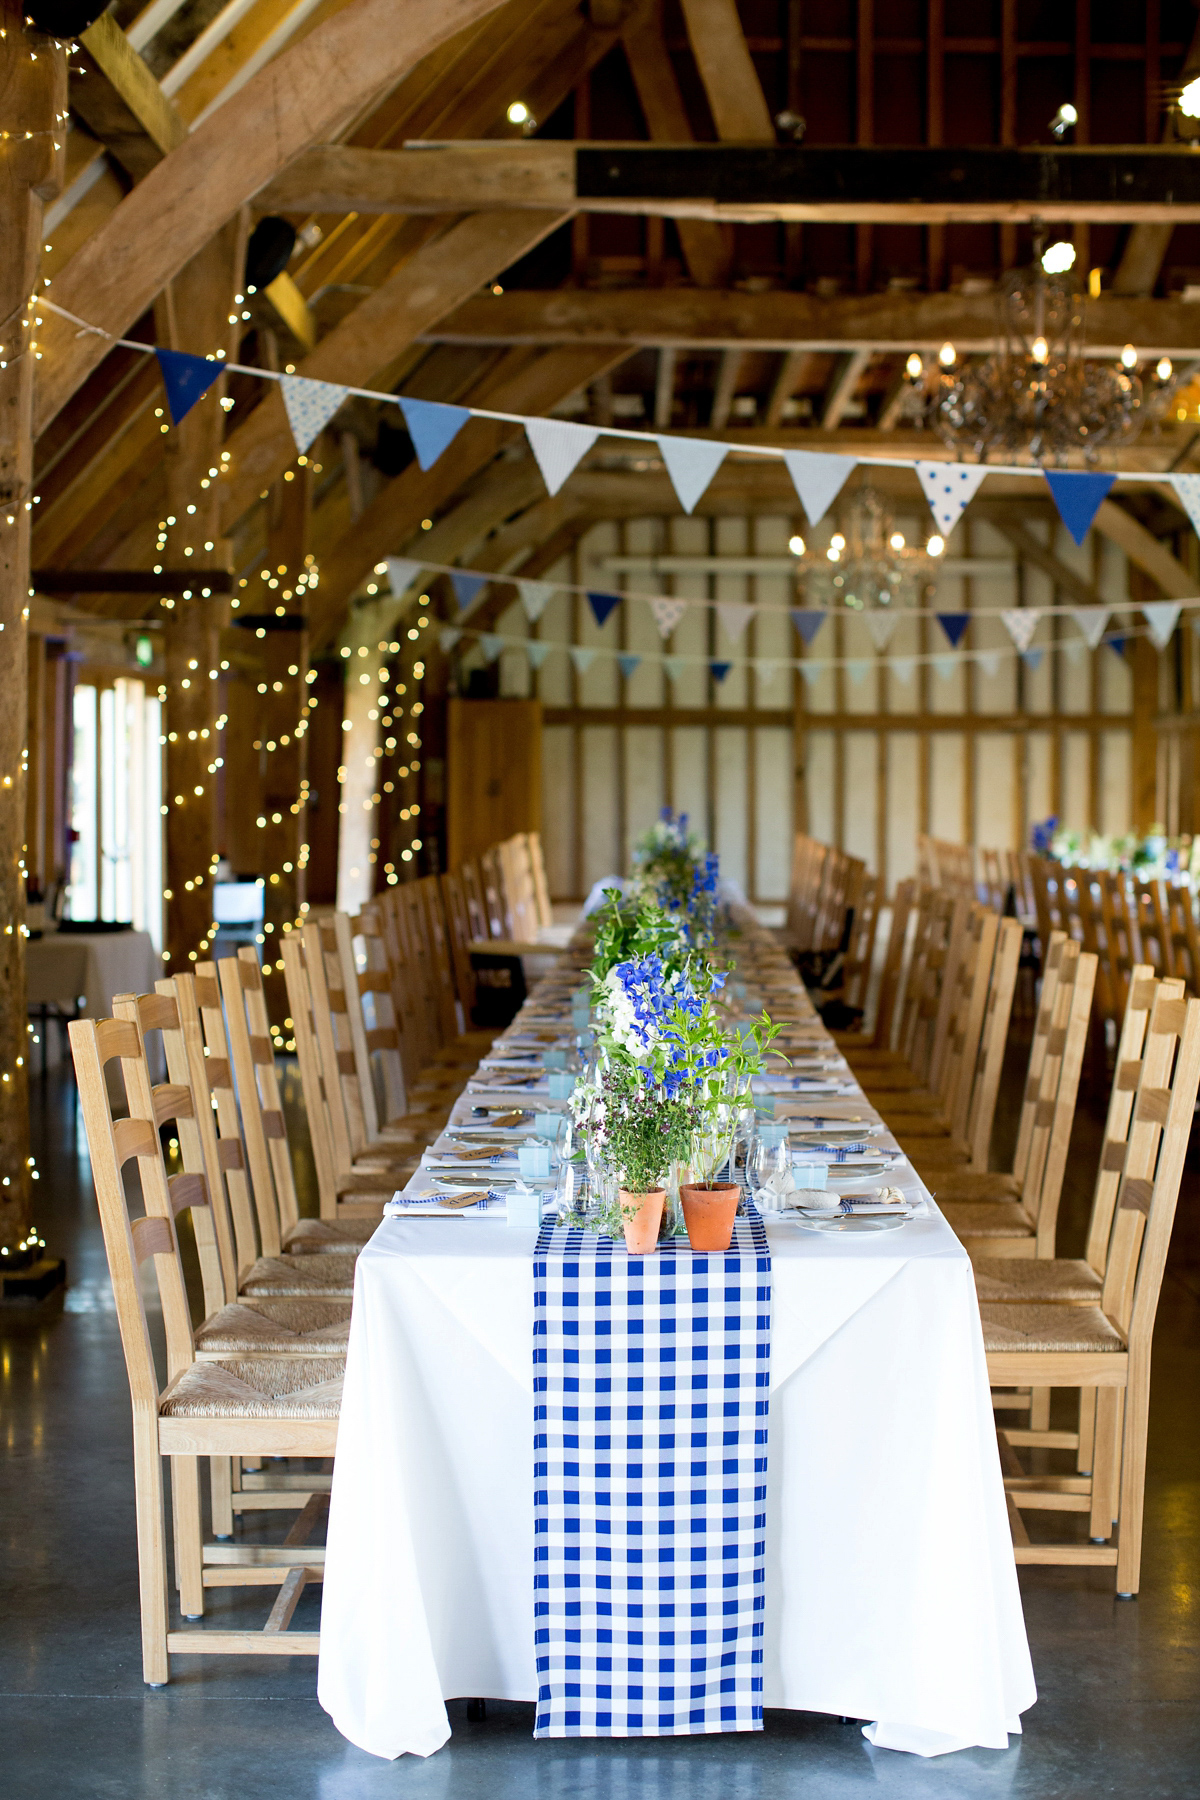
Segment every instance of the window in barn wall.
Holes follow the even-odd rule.
[[[157,951],[163,945],[163,860],[161,706],[157,697],[147,695],[141,682],[120,678],[102,685],[79,683],[74,693],[71,786],[71,862],[66,911],[71,919],[127,921],[149,933]]]

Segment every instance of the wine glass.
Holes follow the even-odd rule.
[[[791,1178],[791,1153],[786,1124],[762,1122],[759,1127],[748,1169],[748,1185],[760,1210],[776,1211],[782,1208],[783,1194]]]

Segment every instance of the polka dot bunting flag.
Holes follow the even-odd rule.
[[[985,465],[977,464],[959,464],[917,460],[915,465],[918,478],[940,533],[947,537],[988,473]]]

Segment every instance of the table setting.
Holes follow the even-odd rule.
[[[495,1070],[516,1050],[547,1091],[518,1110],[480,1114],[490,1085],[476,1075],[359,1259],[326,1553],[318,1697],[344,1736],[377,1756],[430,1755],[451,1735],[446,1700],[479,1697],[531,1702],[534,1738],[760,1731],[771,1707],[854,1717],[875,1746],[929,1757],[972,1746],[1004,1748],[1036,1697],[1010,1543],[971,1264],[911,1165],[867,1102],[779,951],[747,916],[725,931],[706,900],[709,864],[687,855],[652,890],[614,897],[595,917],[590,967],[547,977],[485,1060]],[[769,1077],[801,1036],[841,1075],[836,1101],[781,1114]],[[756,968],[771,970],[772,1013],[753,1013]],[[662,899],[686,888],[693,900],[673,911]],[[748,976],[726,993],[729,964]]]

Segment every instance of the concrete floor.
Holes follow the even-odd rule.
[[[35,1150],[41,1170],[38,1218],[51,1248],[68,1258],[69,1293],[40,1307],[0,1306],[0,1519],[4,1548],[0,1587],[0,1795],[211,1800],[242,1793],[293,1800],[469,1800],[559,1800],[767,1800],[809,1793],[827,1799],[879,1790],[906,1800],[928,1796],[1009,1795],[1051,1800],[1136,1794],[1139,1800],[1179,1800],[1200,1790],[1200,1177],[1189,1173],[1159,1317],[1153,1391],[1143,1591],[1136,1602],[1117,1603],[1110,1571],[1025,1570],[1021,1581],[1040,1698],[1008,1752],[967,1752],[930,1762],[870,1748],[855,1725],[812,1714],[769,1714],[763,1734],[752,1737],[534,1744],[531,1707],[493,1704],[484,1723],[468,1723],[462,1703],[452,1707],[454,1738],[435,1758],[382,1763],[345,1743],[315,1701],[315,1665],[307,1659],[177,1659],[170,1688],[152,1693],[141,1683],[127,1387],[73,1090],[58,1071],[35,1098]],[[1092,1095],[1081,1113],[1060,1238],[1063,1254],[1080,1253],[1104,1102]],[[225,1591],[212,1595],[212,1618],[260,1626],[270,1599]],[[310,1589],[295,1624],[315,1624],[319,1599]]]

